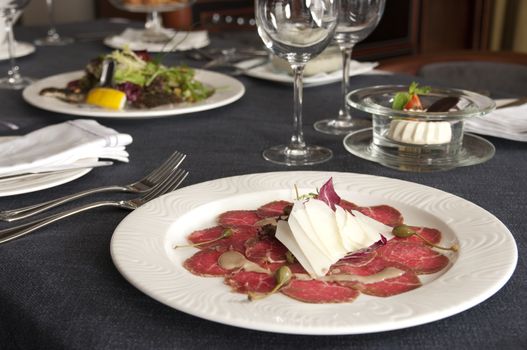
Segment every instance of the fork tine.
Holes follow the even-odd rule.
[[[159,169],[160,169],[158,173],[153,177],[152,181],[158,182],[160,181],[171,172],[179,167],[179,166],[186,157],[186,155],[179,152],[172,157],[173,156],[171,156],[169,161],[165,162]]]
[[[166,181],[160,186],[156,190],[149,193],[143,198],[143,201],[149,201],[171,191],[175,190],[182,182],[188,174],[188,171],[180,170],[175,176]]]
[[[174,172],[172,176],[168,176],[167,179],[155,186],[152,190],[148,192],[142,197],[142,201],[146,202],[168,192],[173,190],[178,187],[188,174],[188,172],[181,169],[179,169]]]
[[[175,151],[166,161],[145,178],[145,180],[154,182],[158,182],[171,171],[172,171],[178,167],[185,158],[187,156],[177,151]]]
[[[165,162],[155,169],[142,180],[145,181],[150,181],[155,182],[159,181],[162,177],[166,176],[167,172],[171,171],[177,168],[182,162],[185,159],[186,155],[176,151],[170,155]]]
[[[183,181],[185,180],[189,173],[188,171],[183,171],[178,177],[174,178],[174,181],[170,182],[172,183],[167,184],[163,190],[158,196],[171,192],[178,188]]]

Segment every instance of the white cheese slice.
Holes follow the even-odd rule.
[[[287,222],[285,221],[278,221],[275,237],[290,251],[309,274],[314,278],[325,276],[329,268],[333,263],[313,245],[311,241],[304,236],[293,234],[293,227],[297,233],[298,231],[298,226],[295,220]]]
[[[331,258],[331,257],[324,248],[322,241],[312,225],[307,212],[304,205],[303,201],[295,201],[288,220],[294,220],[298,225],[301,231],[299,229],[298,234],[304,235],[316,246],[318,250],[321,250],[321,253]],[[297,232],[294,231],[295,235]]]
[[[356,219],[363,231],[366,236],[370,241],[374,239],[376,240],[370,244],[380,240],[380,233],[388,239],[393,238],[392,231],[392,227],[386,225],[364,214],[359,211],[351,210],[351,212]]]
[[[335,212],[321,200],[311,199],[305,202],[296,201],[289,216],[288,222],[278,221],[275,237],[286,246],[308,273],[314,278],[325,276],[333,264],[351,252],[368,247],[380,239],[380,233],[388,237],[392,228],[372,219],[357,211],[348,212],[337,205]]]
[[[351,252],[362,248],[355,237],[357,235],[363,235],[362,230],[358,223],[354,219],[352,215],[341,207],[340,206],[336,206],[335,216],[339,232],[343,245],[347,252]]]
[[[304,204],[305,210],[313,228],[327,255],[335,262],[344,256],[348,252],[343,245],[339,232],[335,218],[335,213],[327,204],[320,200],[315,199],[311,199]]]

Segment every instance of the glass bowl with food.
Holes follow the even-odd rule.
[[[371,114],[373,127],[349,134],[344,140],[344,147],[353,154],[398,170],[421,172],[444,170],[481,163],[491,158],[495,151],[493,144],[478,136],[463,132],[464,121],[468,118],[482,117],[495,109],[495,104],[493,100],[485,96],[472,92],[458,89],[422,87],[415,83],[408,85],[388,85],[363,88],[350,92],[347,97],[347,103],[351,107]]]
[[[163,12],[169,12],[179,10],[192,5],[197,0],[109,0],[116,7],[123,10],[136,13],[147,13],[145,28],[142,37],[143,42],[162,43],[169,42],[172,38],[169,32],[163,27],[161,17],[159,14]]]

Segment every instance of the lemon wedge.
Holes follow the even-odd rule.
[[[119,110],[123,109],[126,103],[126,94],[123,92],[115,89],[109,88],[100,87],[90,90],[86,99],[86,103],[110,109]]]

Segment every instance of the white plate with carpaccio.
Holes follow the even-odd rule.
[[[316,335],[362,334],[406,328],[439,320],[454,315],[477,305],[495,294],[513,274],[517,261],[517,248],[513,237],[505,225],[485,209],[449,193],[419,184],[395,179],[360,174],[333,172],[292,171],[254,174],[218,179],[185,187],[150,202],[131,213],[116,228],[111,241],[111,254],[116,267],[129,282],[147,295],[177,310],[205,319],[233,326],[269,332]],[[376,280],[347,278],[343,281],[310,279],[271,234],[262,230],[260,220],[268,216],[281,215],[281,204],[294,199],[296,193],[314,193],[331,178],[344,208],[357,210],[388,225],[397,226],[403,223],[413,227],[429,240],[440,246],[457,248],[451,251],[434,248],[415,237],[391,239],[368,252],[369,256],[360,262],[338,262],[338,268],[360,275],[374,274],[384,269],[397,267],[402,273]],[[256,271],[240,267],[230,269],[217,263],[226,250],[236,250],[249,261],[271,272]],[[292,276],[276,293],[266,295],[276,284],[277,266],[291,266]],[[195,246],[185,246],[201,240],[208,243]],[[222,232],[230,232],[222,238]]]

